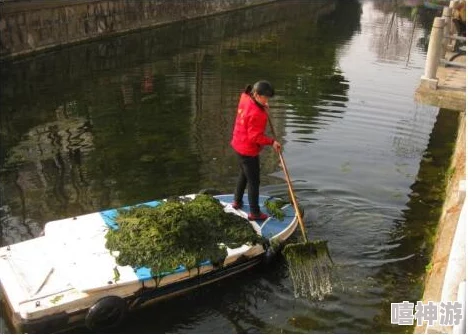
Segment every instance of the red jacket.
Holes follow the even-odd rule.
[[[251,96],[245,93],[242,93],[240,99],[237,112],[237,116],[235,122],[231,144],[235,151],[244,156],[258,156],[264,145],[273,145],[274,140],[264,134],[268,120],[267,112],[255,102]]]

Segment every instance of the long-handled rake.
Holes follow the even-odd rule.
[[[327,242],[322,240],[309,241],[306,232],[303,220],[292,185],[287,167],[281,151],[278,151],[281,165],[285,175],[288,186],[289,195],[294,207],[295,211],[301,230],[304,242],[300,243],[291,243],[286,245],[283,250],[283,254],[286,259],[294,288],[294,293],[296,297],[303,296],[309,298],[321,300],[326,294],[331,292],[331,268],[333,264],[328,251]],[[276,133],[268,114],[268,120],[272,134],[276,138]]]

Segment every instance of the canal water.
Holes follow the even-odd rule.
[[[284,148],[284,156],[299,200],[304,209],[308,238],[326,239],[335,264],[332,293],[319,302],[295,297],[284,259],[280,258],[271,268],[251,271],[149,308],[131,316],[120,330],[125,333],[403,333],[412,328],[390,324],[390,303],[406,300],[415,302],[422,297],[422,284],[429,262],[441,202],[440,197],[457,127],[457,113],[417,104],[412,97],[423,72],[430,24],[435,13],[403,6],[404,1],[286,1],[79,45],[2,64],[0,151],[1,246],[38,236],[46,222],[63,218],[210,188],[232,193],[237,177],[236,159],[229,145],[238,96],[245,85],[260,79],[270,79],[278,93],[271,103],[272,119]],[[262,154],[261,193],[287,197],[288,192],[277,156],[267,147]],[[9,331],[1,318],[2,331]],[[299,230],[292,240],[301,240]]]

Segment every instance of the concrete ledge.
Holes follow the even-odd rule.
[[[458,198],[459,204],[462,204],[464,201],[466,197],[466,180],[461,180],[459,184],[458,193]]]
[[[465,113],[460,113],[460,125],[451,164],[454,172],[446,188],[446,199],[443,206],[442,211],[437,230],[437,235],[431,260],[432,268],[427,274],[425,284],[424,294],[421,300],[425,303],[429,301],[438,302],[450,300],[457,301],[457,292],[461,283],[466,280],[466,230],[466,211],[468,206],[466,197],[461,203],[460,194],[460,186],[466,178],[466,120]],[[426,324],[415,327],[414,333],[453,333],[453,327],[444,327],[437,325],[428,328]]]
[[[424,76],[422,76],[421,79],[421,88],[423,89],[432,90],[436,90],[438,85],[439,80],[437,78],[435,79],[428,78]]]
[[[458,295],[459,285],[466,280],[466,243],[465,239],[466,233],[466,224],[468,205],[466,199],[461,211],[451,249],[444,280],[441,297],[441,301],[457,301]],[[453,327],[445,327],[434,327],[444,333],[453,333]],[[431,329],[432,327],[428,327],[428,331]]]
[[[455,334],[466,334],[467,325],[466,322],[467,322],[466,317],[466,280],[461,283],[460,283],[458,291],[457,301],[462,302],[463,305],[462,310],[462,315],[463,317],[459,325],[455,326],[454,325],[453,332]]]
[[[442,108],[460,111],[466,111],[466,72],[465,68],[439,66],[436,75],[437,79],[432,79],[422,76],[420,85],[415,92],[415,100],[420,103],[435,106]],[[465,62],[465,56],[457,57],[457,62],[464,64]]]

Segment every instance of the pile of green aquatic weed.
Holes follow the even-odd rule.
[[[284,219],[284,213],[282,209],[284,205],[288,204],[288,202],[281,199],[267,199],[265,202],[265,206],[270,214],[281,221]]]
[[[106,247],[112,251],[118,251],[117,262],[121,266],[129,265],[133,267],[151,267],[153,274],[172,271],[180,265],[190,268],[195,267],[202,262],[209,260],[214,264],[222,263],[227,255],[226,247],[235,248],[245,244],[264,243],[263,238],[258,235],[247,220],[237,215],[224,212],[223,207],[218,200],[209,195],[199,194],[192,200],[176,198],[163,203],[157,207],[139,206],[124,210],[119,210],[115,220],[118,226],[118,230],[110,230],[106,235]]]

